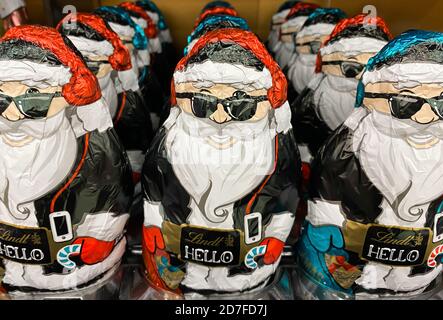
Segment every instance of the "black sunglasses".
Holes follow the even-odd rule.
[[[339,65],[341,69],[342,74],[346,77],[349,78],[354,78],[359,74],[362,72],[366,65],[358,62],[348,61],[323,61],[322,64],[325,65]]]
[[[209,118],[217,109],[218,104],[222,105],[225,111],[233,120],[240,121],[245,121],[251,119],[255,114],[258,103],[268,100],[268,96],[250,96],[242,91],[235,91],[233,96],[225,99],[220,99],[214,96],[201,93],[177,93],[175,97],[180,98],[191,99],[191,105],[193,114],[199,118]]]
[[[13,102],[14,102],[19,111],[27,118],[32,119],[37,119],[46,117],[53,98],[62,96],[61,92],[49,93],[29,92],[22,95],[14,97],[8,96],[0,93],[0,114],[4,112],[9,106]]]
[[[436,115],[441,119],[443,119],[443,96],[441,96],[430,98],[424,98],[415,96],[396,94],[380,93],[376,93],[366,92],[364,96],[367,98],[378,98],[387,99],[389,103],[391,114],[395,117],[401,119],[407,119],[411,118],[414,114],[418,112],[425,103],[428,103],[431,107]]]
[[[309,46],[311,55],[312,54],[317,54],[320,49],[322,42],[320,41],[311,41],[313,42],[309,42],[298,44],[296,42],[296,47]]]

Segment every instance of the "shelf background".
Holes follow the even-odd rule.
[[[338,7],[342,9],[350,16],[362,12],[364,6],[369,4],[375,6],[378,14],[385,19],[394,35],[398,34],[408,29],[425,29],[443,32],[443,20],[441,16],[443,9],[443,1],[439,0],[396,0],[392,1],[382,0],[307,0],[325,7]],[[186,42],[186,38],[191,32],[195,19],[208,0],[154,0],[165,15],[178,48],[183,48]],[[262,39],[266,39],[268,33],[271,16],[284,0],[230,0],[241,16],[247,20],[253,31],[259,35]],[[64,5],[70,4],[76,6],[79,11],[89,11],[100,5],[112,5],[123,1],[115,0],[27,0],[28,9],[31,23],[52,25],[58,21],[53,21],[45,8],[54,8],[60,12]]]

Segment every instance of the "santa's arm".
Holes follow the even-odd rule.
[[[83,222],[77,228],[75,233],[76,237],[73,244],[81,246],[79,254],[78,254],[82,263],[90,265],[98,263],[102,261],[108,257],[112,251],[116,243],[122,236],[124,228],[129,217],[129,214],[114,215],[113,213],[107,212],[88,214]]]
[[[158,202],[154,202],[144,199],[144,214],[143,237],[143,244],[145,248],[151,253],[155,253],[156,249],[164,249],[165,245],[161,229],[164,218],[160,206],[162,205]]]
[[[295,219],[295,215],[290,212],[282,212],[284,213],[275,214],[273,215],[269,224],[268,224],[264,233],[264,239],[259,245],[266,245],[266,251],[262,261],[266,264],[273,264],[277,262],[283,250],[286,240],[290,233]]]
[[[161,202],[163,197],[166,178],[164,174],[167,170],[172,170],[166,158],[162,157],[164,140],[166,136],[166,128],[162,127],[154,138],[152,146],[146,156],[142,171],[142,176],[141,178],[144,202],[143,247],[150,253],[154,253],[157,248],[162,249],[165,247],[161,229],[164,219],[163,208]]]
[[[265,264],[272,264],[278,261],[282,252],[285,243],[292,229],[295,218],[295,214],[299,199],[297,187],[299,185],[301,176],[301,164],[300,157],[292,130],[289,125],[287,130],[277,135],[278,143],[277,157],[278,159],[274,172],[260,194],[267,195],[277,200],[275,204],[268,204],[272,207],[270,217],[264,228],[264,236],[261,245],[266,245],[266,251],[263,260]],[[291,118],[289,113],[287,118]]]

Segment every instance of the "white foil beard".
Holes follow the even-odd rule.
[[[295,49],[293,42],[281,42],[282,44],[280,48],[276,53],[275,55],[275,59],[279,65],[281,69],[285,68],[288,64],[292,56],[293,52]]]
[[[294,64],[294,73],[292,79],[292,83],[297,93],[301,93],[306,87],[313,78],[315,73],[316,63],[317,56],[313,54],[297,54]]]
[[[102,94],[103,97],[109,107],[111,116],[113,119],[118,109],[118,95],[114,83],[111,78],[112,71],[108,73],[108,74],[103,77],[99,78],[98,79]]]
[[[269,34],[268,41],[268,46],[271,52],[273,52],[279,40],[279,29],[272,29]]]
[[[443,155],[443,126],[440,121],[430,125],[410,125],[411,120],[399,120],[374,110],[362,120],[354,134],[353,143],[354,149],[367,176],[388,201],[398,219],[394,219],[403,225],[412,224],[422,218],[420,222],[424,222],[428,205],[443,194],[443,163],[442,159]],[[439,142],[428,149],[417,149],[408,144],[406,137],[414,134],[427,134],[439,136]]]
[[[53,190],[64,180],[71,171],[77,155],[77,144],[75,135],[70,123],[66,116],[64,110],[51,118],[41,121],[45,122],[48,130],[41,139],[34,138],[30,143],[20,147],[13,147],[4,142],[3,136],[5,132],[5,123],[2,123],[0,139],[0,147],[2,155],[2,181],[2,199],[12,215],[10,222],[26,225],[32,221],[22,222],[28,217],[30,212],[26,205]],[[29,134],[29,130],[20,128],[9,131],[9,134]],[[33,122],[41,120],[25,120],[31,128]]]
[[[167,135],[166,142],[168,158],[177,177],[183,186],[197,205],[202,213],[208,221],[215,224],[224,222],[232,211],[234,202],[246,196],[264,180],[265,176],[269,175],[273,169],[275,152],[274,148],[275,129],[269,129],[269,118],[267,117],[254,123],[240,123],[232,122],[226,125],[217,125],[208,119],[202,120],[182,112],[178,115],[175,125],[171,127]],[[233,138],[237,140],[230,148],[220,150],[207,143],[205,139],[209,137],[218,138]],[[249,127],[244,130],[244,126]]]
[[[358,80],[354,78],[346,78],[325,74],[323,78],[317,87],[314,94],[314,103],[317,107],[317,112],[319,113],[320,117],[327,125],[332,130],[334,130],[343,123],[352,112],[354,110],[356,97],[356,91],[358,84]]]

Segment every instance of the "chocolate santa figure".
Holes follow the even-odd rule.
[[[0,255],[5,272],[2,285],[11,293],[28,292],[47,294],[54,292],[67,291],[105,281],[117,269],[125,250],[124,227],[129,216],[128,212],[133,190],[130,167],[127,157],[112,126],[109,109],[101,97],[99,83],[69,39],[62,36],[55,29],[37,26],[20,26],[10,29],[0,41],[0,105],[1,109],[0,126],[0,173],[1,177],[0,216]]]
[[[154,21],[146,11],[140,6],[135,3],[131,2],[123,2],[118,5],[122,8],[130,15],[132,20],[138,25],[144,29],[146,37],[148,38],[148,50],[152,57],[162,53],[162,49],[160,40],[158,36],[157,27]]]
[[[137,75],[132,68],[131,58],[128,50],[118,36],[100,16],[86,13],[68,14],[57,26],[58,31],[69,38],[76,47],[82,54],[88,66],[95,74],[99,82],[103,97],[109,106],[115,129],[127,152],[133,169],[134,181],[139,181],[140,173],[145,153],[153,137],[153,132],[150,126],[150,117],[144,105],[135,97],[139,88]],[[117,81],[118,86],[114,85]]]
[[[290,123],[290,112],[286,98],[286,79],[263,45],[253,33],[237,29],[222,29],[208,32],[198,40],[188,55],[180,61],[174,74],[171,114],[157,135],[145,161],[142,181],[145,198],[145,218],[143,230],[143,255],[148,277],[155,286],[174,292],[188,294],[232,293],[261,289],[268,283],[277,268],[283,247],[292,226],[298,201],[297,187],[300,169],[300,162]]]
[[[103,6],[95,10],[94,13],[99,15],[108,23],[111,28],[120,38],[129,50],[131,57],[131,63],[134,71],[137,73],[140,89],[134,97],[137,100],[136,103],[141,103],[150,115],[151,124],[146,124],[152,126],[155,130],[158,124],[158,115],[162,113],[164,100],[161,90],[157,94],[150,85],[149,79],[149,68],[151,61],[151,56],[149,52],[149,40],[146,35],[145,30],[134,21],[126,10],[120,7]],[[154,84],[154,88],[158,88],[158,84]]]
[[[326,287],[358,296],[402,296],[421,294],[432,288],[442,269],[443,236],[441,227],[442,223],[443,191],[439,189],[443,168],[442,156],[443,150],[443,104],[442,99],[443,33],[412,30],[402,34],[390,42],[375,56],[369,60],[358,89],[357,108],[321,149],[314,163],[312,173],[312,191],[307,220],[299,250],[300,262],[311,277]]]
[[[291,59],[288,72],[287,77],[291,82],[297,94],[300,94],[313,78],[315,72],[317,56],[319,50],[322,44],[331,33],[338,22],[347,16],[341,9],[335,8],[318,8],[310,15],[299,32],[297,34],[295,38],[295,53]]]
[[[166,99],[157,76],[153,71],[152,64],[161,53],[162,49],[156,26],[151,18],[143,8],[132,2],[124,2],[119,4],[119,7],[126,11],[134,22],[143,29],[148,40],[148,48],[147,53],[149,56],[149,64],[144,66],[140,71],[140,76],[139,81],[141,86],[141,90],[145,101],[149,101],[152,107],[151,116],[155,131],[158,127],[159,119],[162,113]]]
[[[189,52],[201,36],[210,31],[219,29],[230,28],[238,28],[244,30],[250,30],[247,22],[243,18],[226,15],[215,15],[209,17],[201,22],[195,29],[188,38],[188,44],[184,51],[185,51],[185,55]]]
[[[369,58],[375,55],[390,39],[391,35],[384,20],[379,17],[371,18],[363,14],[354,17],[341,20],[336,26],[331,34],[322,45],[317,59],[316,74],[303,91],[291,105],[293,119],[292,123],[295,130],[298,144],[303,162],[310,163],[317,151],[331,133],[346,120],[354,108],[358,81]]]
[[[160,82],[162,89],[166,96],[170,96],[170,85],[174,69],[178,59],[177,51],[173,43],[172,36],[164,16],[155,3],[149,0],[142,0],[135,3],[144,9],[154,22],[157,28],[162,48],[162,54],[158,55],[152,66],[153,71],[157,76]]]
[[[275,59],[284,72],[287,73],[288,64],[295,53],[295,38],[298,33],[310,14],[320,6],[310,3],[299,2],[292,7],[281,26],[280,31],[279,40],[273,50],[275,53]]]
[[[276,13],[272,16],[271,23],[270,32],[267,39],[266,46],[271,54],[275,53],[274,49],[276,46],[279,39],[281,26],[285,21],[286,17],[293,6],[300,1],[289,0],[283,3],[278,9]]]
[[[118,35],[130,52],[131,58],[131,63],[134,71],[140,79],[142,70],[150,64],[150,55],[148,49],[148,39],[143,29],[132,20],[130,15],[121,7],[103,6],[96,9],[94,13],[103,18],[109,25],[114,32],[118,34]]]

